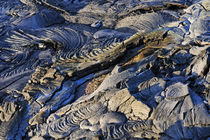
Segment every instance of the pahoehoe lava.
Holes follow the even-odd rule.
[[[193,139],[198,140],[210,138],[210,30],[210,0],[104,0],[1,0],[0,5],[0,140],[18,140],[22,139],[43,140],[59,139],[64,140],[116,140],[165,139]]]

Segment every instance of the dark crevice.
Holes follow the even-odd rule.
[[[49,99],[45,101],[45,104],[49,102],[54,96],[57,92],[61,91],[63,87],[63,85],[67,80],[68,82],[68,78],[66,76],[62,82],[61,81],[61,86],[52,93],[51,92],[52,95]]]

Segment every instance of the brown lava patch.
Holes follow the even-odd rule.
[[[134,64],[138,62],[144,58],[154,53],[157,49],[155,48],[143,48],[140,52],[140,53],[135,56],[128,61],[128,62],[123,65],[124,67],[128,67],[130,65]]]
[[[87,84],[87,85],[85,89],[85,94],[90,94],[94,92],[100,85],[103,81],[105,79],[106,75],[102,75],[99,77],[95,78]]]

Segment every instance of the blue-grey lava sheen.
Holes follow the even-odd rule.
[[[0,0],[0,140],[52,140],[56,139],[63,140],[144,140],[148,139],[173,140],[189,139],[198,140],[210,140],[210,0],[205,0]]]

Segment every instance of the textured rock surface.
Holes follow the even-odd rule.
[[[140,0],[118,0],[112,1],[94,0],[4,0],[0,2],[0,139],[5,140],[18,139],[47,140],[55,139],[106,140],[121,139],[125,140],[136,139],[209,139],[210,135],[210,47],[210,28],[209,24],[210,18],[209,11],[210,4],[208,0]]]

